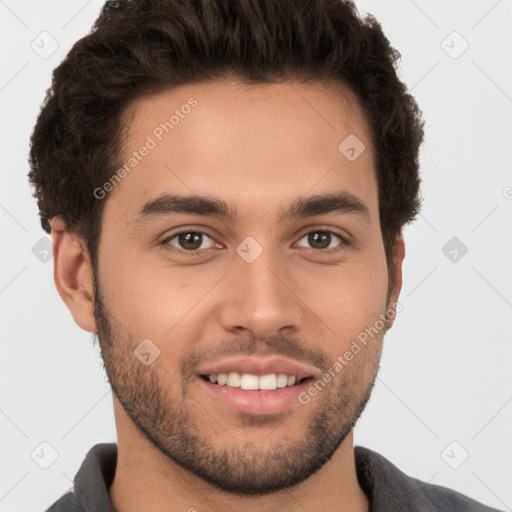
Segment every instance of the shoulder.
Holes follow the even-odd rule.
[[[46,510],[46,512],[96,512],[100,510],[104,512],[115,512],[108,494],[108,489],[113,480],[117,461],[117,445],[113,443],[101,443],[92,447],[86,455],[74,479],[73,489],[64,495]]]
[[[500,512],[495,509],[488,507],[460,493],[442,486],[427,483],[406,475],[387,459],[381,455],[367,448],[355,446],[355,454],[356,466],[359,483],[370,499],[371,505],[371,512],[382,512],[390,510],[413,510],[417,512],[443,512],[448,510],[459,512]]]
[[[76,496],[72,491],[70,491],[59,499],[48,508],[45,512],[83,512],[84,510]]]

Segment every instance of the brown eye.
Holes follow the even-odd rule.
[[[344,240],[341,236],[330,231],[320,230],[318,231],[314,231],[307,234],[302,237],[301,240],[306,239],[307,244],[309,244],[309,248],[320,250],[323,250],[335,248],[337,246],[343,245]]]
[[[213,241],[213,239],[204,233],[192,231],[177,233],[166,239],[164,242],[172,247],[186,251],[195,251],[203,249],[207,249],[211,247],[206,246],[206,248],[203,244],[207,244],[208,240]]]

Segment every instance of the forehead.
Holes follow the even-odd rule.
[[[251,85],[236,81],[217,81],[183,85],[140,98],[131,105],[125,118],[129,131],[121,154],[125,171],[121,180],[110,193],[112,199],[123,206],[124,215],[133,218],[147,201],[165,193],[192,194],[207,194],[226,199],[230,204],[239,203],[246,206],[248,210],[264,206],[271,211],[273,203],[289,202],[299,196],[344,190],[364,199],[369,208],[378,208],[373,148],[370,139],[370,131],[356,94],[341,83],[325,82],[308,83],[290,82]]]

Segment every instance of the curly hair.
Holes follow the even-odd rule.
[[[94,265],[101,229],[102,202],[92,193],[121,167],[120,154],[127,128],[123,115],[132,101],[148,93],[189,83],[233,77],[247,83],[263,84],[293,79],[337,81],[351,88],[359,98],[369,125],[375,155],[381,229],[388,265],[394,244],[404,225],[412,221],[420,210],[418,156],[423,137],[423,121],[417,104],[397,75],[396,67],[400,55],[390,44],[377,20],[369,14],[362,18],[351,0],[122,0],[106,2],[90,33],[76,42],[60,65],[55,69],[30,140],[29,179],[34,186],[43,228],[50,233],[49,219],[61,216],[69,228],[83,237]]]

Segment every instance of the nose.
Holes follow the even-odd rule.
[[[271,250],[265,250],[254,262],[249,263],[238,257],[235,258],[233,269],[230,273],[230,278],[226,285],[227,290],[221,303],[220,322],[225,330],[239,334],[245,331],[250,332],[257,339],[265,339],[278,334],[285,330],[292,334],[300,330],[304,315],[303,304],[294,291],[290,272],[286,270],[286,265],[280,265]]]

